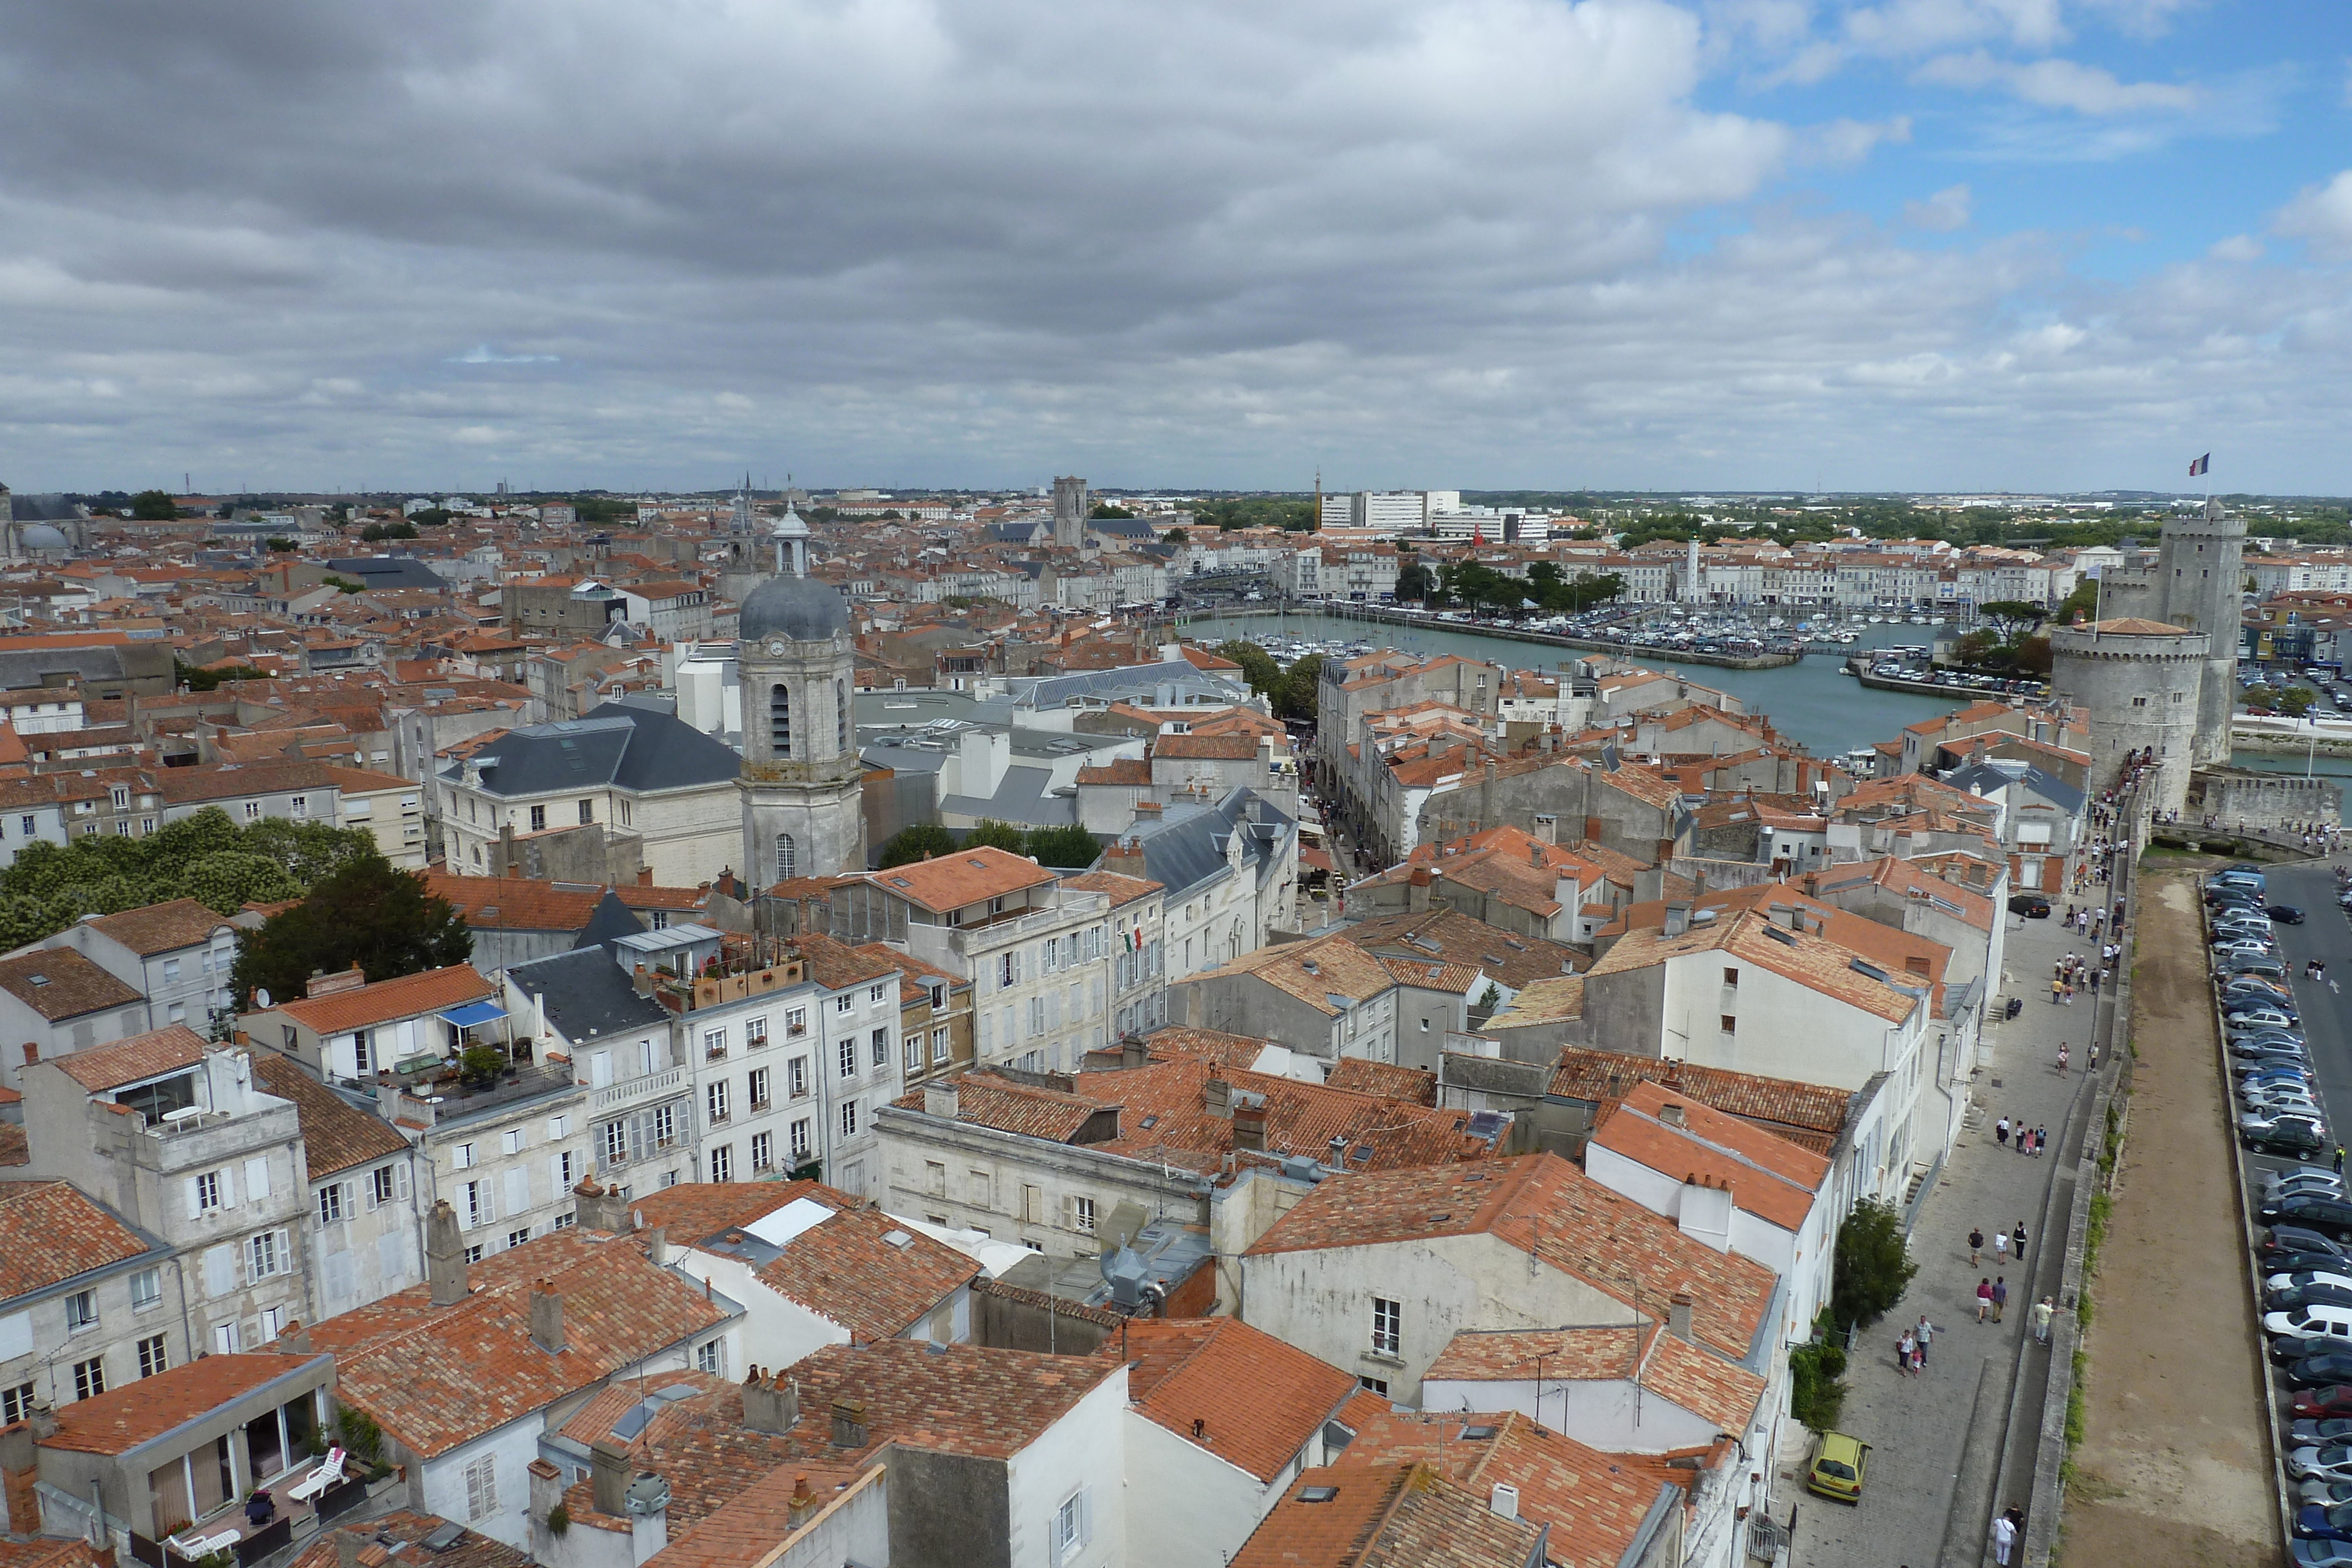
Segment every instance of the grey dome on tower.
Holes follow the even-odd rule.
[[[744,599],[740,611],[738,637],[746,642],[779,637],[796,642],[824,641],[849,631],[847,609],[837,590],[819,580],[785,576],[765,580]]]

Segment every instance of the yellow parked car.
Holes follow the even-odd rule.
[[[1808,1490],[1836,1500],[1858,1504],[1865,1479],[1870,1446],[1846,1434],[1832,1432],[1823,1434],[1807,1479]]]

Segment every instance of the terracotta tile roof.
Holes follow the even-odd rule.
[[[724,1322],[727,1314],[679,1276],[652,1264],[638,1246],[573,1228],[555,1231],[472,1266],[473,1293],[454,1306],[435,1309],[423,1284],[319,1324],[313,1341],[337,1355],[338,1398],[362,1407],[409,1448],[428,1458],[594,1385],[615,1370]],[[563,1296],[566,1350],[553,1356],[535,1346],[530,1336],[529,1293],[542,1276]]]
[[[809,1464],[782,1465],[754,1481],[682,1535],[673,1532],[668,1545],[647,1562],[646,1568],[761,1568],[790,1549],[796,1535],[825,1529],[826,1511],[869,1485],[882,1484],[886,1470],[877,1465],[860,1471],[845,1468]],[[796,1531],[791,1520],[795,1495],[814,1497],[816,1509]],[[678,1518],[674,1505],[670,1518]]]
[[[1097,786],[1147,788],[1152,783],[1149,759],[1119,758],[1106,765],[1084,767],[1078,770],[1076,780],[1079,786]]]
[[[1533,981],[1518,991],[1506,1007],[1490,1018],[1486,1027],[1489,1030],[1538,1026],[1582,1018],[1585,979],[1577,976],[1559,976]]]
[[[827,1317],[864,1341],[894,1338],[915,1326],[962,1285],[968,1285],[981,1270],[971,1258],[908,1228],[877,1207],[846,1208],[796,1236],[777,1258],[758,1270],[758,1278],[782,1295]]]
[[[1873,883],[1905,895],[1948,905],[1950,915],[1988,933],[1998,915],[1990,896],[1932,873],[1914,862],[1889,855],[1861,862],[1824,868],[1809,873],[1802,879],[1809,892],[1821,898],[1859,883]]]
[[[957,1344],[940,1346],[894,1338],[855,1346],[826,1345],[793,1365],[789,1375],[800,1384],[802,1421],[782,1439],[787,1457],[829,1458],[837,1463],[868,1456],[888,1442],[984,1458],[1007,1459],[1034,1441],[1087,1395],[1122,1369],[1117,1362]],[[869,1440],[863,1449],[838,1448],[830,1442],[828,1408],[838,1398],[863,1403]]]
[[[406,1154],[410,1146],[405,1137],[373,1111],[356,1106],[310,1074],[292,1060],[270,1050],[253,1051],[255,1076],[268,1092],[295,1103],[306,1154],[309,1178],[314,1182],[352,1168]]]
[[[1486,1157],[1492,1145],[1468,1134],[1469,1112],[1431,1107],[1216,1063],[1207,1057],[1189,1054],[1133,1068],[1077,1074],[1080,1093],[1121,1107],[1117,1138],[1092,1146],[1134,1157],[1193,1165],[1218,1164],[1235,1148],[1233,1117],[1212,1114],[1206,1106],[1206,1084],[1220,1078],[1234,1091],[1264,1096],[1264,1151],[1268,1156],[1298,1155],[1334,1165],[1333,1141],[1344,1145],[1346,1168],[1360,1171],[1449,1164]]]
[[[1117,909],[1156,892],[1164,892],[1164,884],[1159,882],[1110,872],[1087,872],[1065,876],[1061,880],[1065,887],[1084,892],[1100,892],[1108,895],[1108,907]]]
[[[679,911],[698,911],[707,908],[709,890],[708,884],[696,888],[670,887],[623,883],[612,889],[623,904],[633,909]]]
[[[1590,1142],[1677,1181],[1693,1179],[1731,1191],[1735,1206],[1791,1233],[1801,1228],[1831,1167],[1827,1158],[1800,1148],[1693,1098],[1674,1094],[1645,1080],[1604,1114]]]
[[[1599,1103],[1622,1098],[1637,1082],[1654,1081],[1665,1091],[1737,1117],[1815,1155],[1828,1155],[1845,1124],[1853,1097],[1852,1091],[1647,1057],[1571,1047],[1563,1049],[1547,1092],[1550,1097]]]
[[[936,914],[947,914],[1008,894],[1055,882],[1056,874],[1026,859],[991,846],[963,848],[945,855],[868,873],[867,882]]]
[[[958,1091],[958,1121],[1057,1143],[1070,1142],[1098,1112],[1117,1109],[1116,1103],[1025,1084],[986,1072],[967,1072],[952,1081]],[[926,1094],[920,1089],[891,1103],[898,1109],[923,1111]]]
[[[214,933],[227,925],[224,917],[195,899],[184,898],[98,917],[88,924],[135,953],[144,956],[206,944]]]
[[[0,959],[0,987],[43,1018],[55,1022],[100,1010],[140,1004],[144,998],[96,963],[71,948],[37,950],[13,958]]]
[[[603,1392],[562,1427],[565,1433],[585,1442],[604,1436],[630,1449],[640,1469],[660,1473],[672,1488],[668,1516],[673,1531],[683,1532],[724,1506],[793,1457],[790,1437],[752,1432],[743,1426],[740,1385],[705,1374],[680,1372],[665,1374],[659,1385],[647,1380],[647,1395],[683,1385],[700,1391],[687,1398],[662,1402],[634,1439],[624,1441],[612,1434],[612,1424],[639,1403],[639,1391],[633,1376]],[[605,1518],[593,1511],[592,1486],[583,1482],[566,1496],[575,1520],[594,1522]],[[813,1412],[819,1430],[827,1426],[824,1410]],[[809,1406],[804,1400],[803,1427],[810,1426]]]
[[[1160,734],[1150,742],[1154,759],[1247,761],[1255,759],[1261,753],[1258,736],[1247,734]]]
[[[1931,1007],[1932,978],[1905,976],[1899,969],[1881,979],[1853,967],[1865,956],[1829,936],[1810,930],[1799,935],[1749,910],[1691,927],[1675,936],[1658,929],[1635,929],[1622,938],[1586,973],[1588,987],[1608,976],[1645,968],[1694,954],[1717,952],[1739,957],[1826,997],[1893,1023],[1902,1022],[1925,1002]],[[1848,916],[1874,927],[1876,923]]]
[[[1664,1456],[1613,1453],[1591,1448],[1511,1412],[1470,1418],[1460,1413],[1424,1415],[1384,1413],[1361,1427],[1332,1474],[1412,1463],[1450,1475],[1469,1499],[1483,1509],[1493,1486],[1505,1481],[1518,1488],[1520,1523],[1550,1525],[1546,1557],[1571,1568],[1618,1568],[1663,1488],[1673,1487],[1680,1498],[1694,1472],[1669,1468]],[[1464,1439],[1465,1426],[1493,1426],[1493,1437]]]
[[[1735,1358],[1748,1354],[1765,1320],[1777,1276],[1747,1258],[1718,1252],[1684,1236],[1674,1223],[1609,1190],[1555,1155],[1537,1155],[1475,1165],[1328,1177],[1247,1249],[1247,1256],[1480,1234],[1534,1257],[1659,1321],[1666,1318],[1669,1296],[1683,1291],[1694,1296],[1694,1331],[1710,1345]],[[1643,1260],[1638,1281],[1622,1272],[1627,1259]]]
[[[37,1539],[14,1540],[0,1535],[0,1568],[100,1568],[87,1542],[79,1540],[64,1541]]]
[[[320,1035],[325,1036],[411,1017],[429,1014],[495,995],[497,988],[469,965],[455,965],[366,985],[318,998],[278,1002],[275,1009]]]
[[[1378,961],[1400,985],[1468,998],[1482,977],[1475,965],[1436,962],[1381,954]]]
[[[603,896],[603,889],[579,890],[558,888],[552,883],[518,878],[467,877],[430,870],[418,873],[430,894],[446,899],[470,927],[481,929],[577,932],[585,927]]]
[[[0,1123],[0,1167],[12,1167],[29,1165],[29,1146],[26,1134],[22,1126],[12,1123]]]
[[[919,988],[926,988],[934,984],[945,984],[950,991],[971,988],[975,982],[908,954],[899,952],[878,941],[858,945],[854,950],[868,957],[895,967],[902,977],[901,997],[902,1003]]]
[[[47,1288],[91,1270],[142,1256],[151,1249],[123,1220],[63,1180],[9,1181],[0,1181],[0,1302]]]
[[[671,1401],[655,1396],[665,1396],[677,1387],[686,1387],[706,1396],[733,1389],[731,1380],[698,1370],[683,1368],[662,1374],[663,1382],[656,1386],[649,1378],[642,1385],[634,1377],[609,1385],[599,1391],[561,1426],[561,1433],[585,1445],[599,1440],[613,1440],[626,1448],[631,1441],[614,1431],[615,1427],[626,1414],[651,1401],[658,1409]]]
[[[1229,1568],[1523,1568],[1536,1558],[1543,1530],[1526,1517],[1506,1520],[1495,1514],[1486,1500],[1447,1479],[1433,1466],[1411,1463],[1360,1463],[1304,1471],[1233,1559]],[[1320,1500],[1305,1500],[1311,1490]]]
[[[1362,1057],[1343,1057],[1334,1064],[1325,1079],[1325,1087],[1396,1100],[1423,1106],[1436,1105],[1436,1075],[1433,1071],[1377,1061]]]
[[[427,1537],[454,1524],[441,1517],[402,1510],[368,1518],[351,1527],[364,1532],[369,1542],[361,1551],[362,1568],[528,1568],[533,1560],[525,1552],[461,1526],[457,1539],[429,1552],[421,1545]],[[334,1568],[340,1558],[331,1527],[300,1552],[287,1568]],[[403,1548],[395,1553],[383,1545],[386,1537]]]
[[[1134,1320],[1097,1352],[1098,1357],[1129,1362],[1129,1405],[1181,1439],[1198,1445],[1267,1482],[1285,1469],[1359,1385],[1351,1375],[1235,1319]]]
[[[890,977],[899,973],[898,958],[884,959],[819,933],[804,932],[792,938],[790,943],[804,961],[809,977],[830,990],[841,990]]]
[[[161,1076],[201,1062],[208,1043],[184,1025],[173,1024],[165,1028],[54,1059],[57,1065],[88,1091],[100,1092]]]
[[[1474,1383],[1532,1383],[1539,1371],[1544,1381],[1631,1382],[1638,1364],[1643,1389],[1660,1393],[1724,1431],[1745,1432],[1768,1385],[1766,1378],[1675,1336],[1658,1323],[1644,1324],[1456,1333],[1424,1374],[1425,1380]]]
[[[1179,984],[1190,985],[1251,976],[1285,992],[1327,1016],[1339,1017],[1349,1007],[1389,990],[1395,981],[1383,966],[1340,933],[1313,940],[1257,948],[1222,966],[1184,977]]]
[[[247,1394],[281,1376],[326,1361],[323,1356],[261,1352],[207,1355],[88,1399],[76,1401],[58,1408],[58,1431],[40,1443],[42,1447],[105,1455],[120,1454]]]

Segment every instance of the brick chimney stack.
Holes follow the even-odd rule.
[[[446,1199],[439,1199],[427,1215],[425,1226],[425,1261],[431,1304],[437,1307],[452,1305],[467,1298],[469,1289],[462,1235],[453,1208]]]
[[[534,1281],[529,1301],[530,1332],[532,1343],[549,1354],[560,1354],[565,1350],[565,1336],[563,1298],[550,1281],[543,1278]]]

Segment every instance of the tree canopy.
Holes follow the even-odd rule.
[[[886,869],[950,852],[956,847],[954,839],[946,828],[937,823],[924,822],[910,825],[885,842],[880,853],[879,865]]]
[[[418,537],[417,528],[407,521],[372,523],[362,529],[360,537],[364,541],[373,542],[389,539],[412,539]]]
[[[1313,653],[1297,660],[1284,674],[1281,685],[1273,701],[1276,716],[1311,722],[1317,717],[1318,710],[1319,674],[1326,655]]]
[[[1133,511],[1107,500],[1095,502],[1088,515],[1090,519],[1129,519],[1136,515]]]
[[[979,845],[995,847],[1013,853],[1025,853],[1026,831],[1015,824],[992,818],[980,818],[967,832],[964,841],[966,846]]]
[[[241,942],[231,978],[241,1005],[248,1004],[257,987],[268,989],[276,999],[300,996],[313,974],[338,972],[358,964],[371,983],[467,961],[472,951],[472,935],[448,901],[429,892],[420,877],[393,867],[379,853],[347,862],[316,883],[300,904],[271,916]]]
[[[1035,857],[1042,865],[1060,869],[1084,869],[1092,865],[1101,853],[1101,845],[1093,834],[1082,826],[1069,824],[1062,826],[1033,829],[1027,835],[1026,852]]]
[[[2048,610],[2037,602],[2022,601],[1990,601],[1978,607],[1979,615],[1992,625],[2003,643],[2014,643],[2020,636],[2040,625],[2049,615]]]
[[[137,493],[131,497],[130,514],[132,518],[142,520],[175,520],[180,513],[173,497],[169,492],[159,489],[151,489]]]
[[[210,808],[142,838],[89,834],[64,845],[37,841],[26,845],[0,876],[0,946],[16,947],[62,930],[84,915],[110,914],[184,897],[194,898],[226,916],[248,903],[298,898],[317,881],[354,862],[378,854],[372,836],[364,831],[271,819],[240,827],[218,808]]]
[[[1909,1258],[1901,1218],[1893,1204],[1875,1198],[1860,1201],[1840,1227],[1835,1247],[1832,1309],[1836,1320],[1851,1329],[1863,1329],[1877,1322],[1896,1303],[1916,1272],[1917,1264]]]

